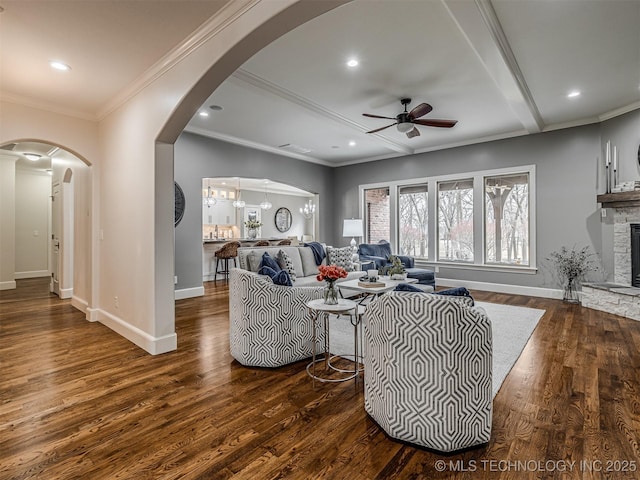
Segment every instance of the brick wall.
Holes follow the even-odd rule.
[[[390,219],[389,192],[388,188],[366,190],[365,195],[365,203],[367,207],[367,215],[366,219],[367,225],[367,234],[366,243],[376,243],[380,240],[385,240],[390,241]]]

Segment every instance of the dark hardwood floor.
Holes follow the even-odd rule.
[[[230,357],[228,345],[228,294],[225,282],[207,283],[205,297],[176,301],[178,351],[153,357],[102,325],[89,322],[67,302],[50,296],[0,303],[0,479],[274,479],[278,478],[385,479],[637,479],[640,459],[640,322],[552,300],[473,291],[478,300],[547,309],[536,331],[494,401],[492,441],[486,446],[445,456],[389,439],[364,411],[362,383],[316,385],[315,391],[302,362],[277,369],[244,368]]]

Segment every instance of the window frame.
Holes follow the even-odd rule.
[[[425,266],[496,271],[515,273],[535,274],[537,272],[536,237],[536,165],[519,166],[426,177],[413,178],[359,185],[358,190],[359,214],[364,219],[365,208],[364,201],[364,191],[373,188],[389,188],[390,228],[391,235],[390,241],[393,251],[396,251],[399,239],[399,188],[420,184],[427,184],[428,198],[428,250],[426,259],[416,258],[416,265]],[[519,174],[528,174],[529,182],[529,265],[519,265],[487,263],[485,246],[486,242],[484,185],[485,177]],[[473,180],[473,248],[474,258],[473,262],[447,261],[438,260],[439,253],[438,210],[438,183],[458,180]]]

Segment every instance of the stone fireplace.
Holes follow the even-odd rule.
[[[598,196],[598,201],[602,203],[603,208],[613,209],[614,217],[614,283],[584,283],[582,294],[582,305],[586,307],[604,311],[630,318],[640,321],[640,192],[624,192],[601,195]]]

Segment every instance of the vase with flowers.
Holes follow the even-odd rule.
[[[319,268],[319,272],[316,278],[319,281],[326,281],[327,284],[324,290],[324,303],[330,305],[335,305],[339,303],[338,291],[336,285],[338,279],[347,277],[347,273],[345,269],[336,265],[321,265]]]
[[[257,229],[264,225],[260,222],[256,220],[251,219],[244,222],[245,226],[247,229],[247,237],[250,239],[255,239],[257,236]]]

